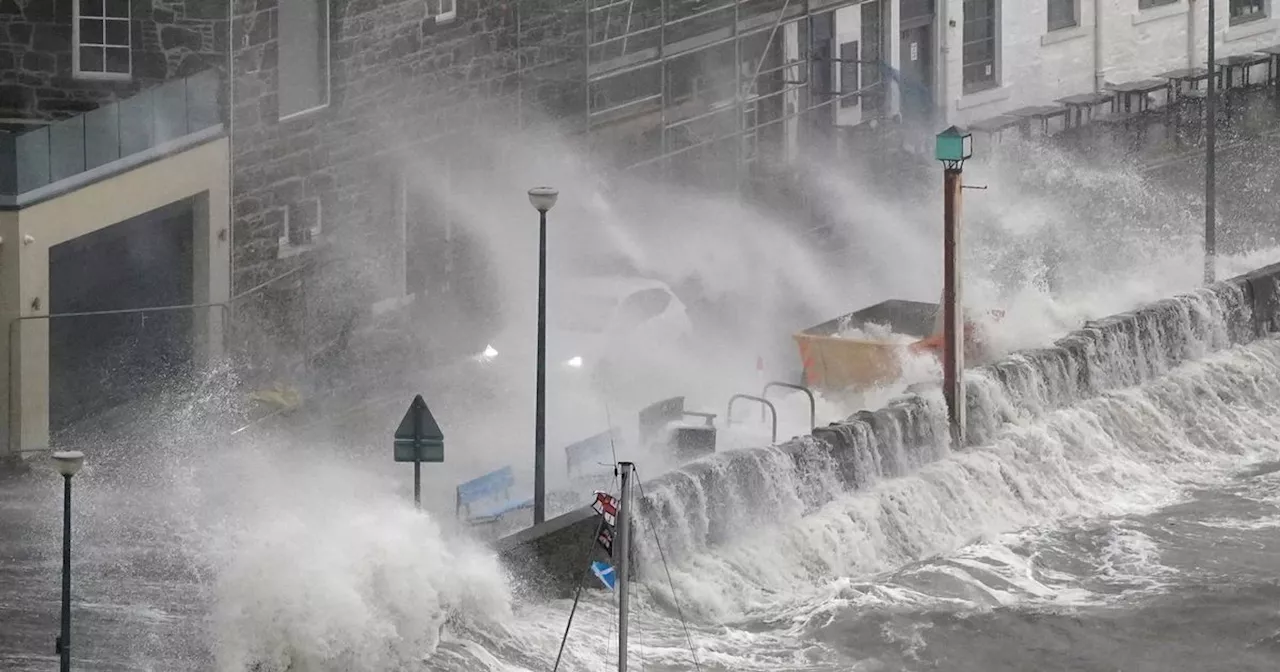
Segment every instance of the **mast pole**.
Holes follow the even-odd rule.
[[[630,519],[632,499],[632,481],[634,466],[632,462],[620,462],[621,486],[621,500],[617,515],[617,524],[618,535],[617,539],[618,559],[616,567],[619,605],[618,672],[627,672],[629,589],[630,557]]]

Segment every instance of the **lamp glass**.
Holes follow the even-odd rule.
[[[58,472],[64,476],[74,476],[80,470],[83,465],[84,457],[83,453],[79,451],[58,451],[51,454]]]
[[[939,161],[954,162],[966,160],[972,156],[972,135],[953,126],[943,131],[936,136],[936,157]]]
[[[558,190],[551,187],[535,187],[528,192],[529,199],[534,208],[541,212],[549,211],[556,204],[558,197]]]

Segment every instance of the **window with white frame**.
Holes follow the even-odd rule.
[[[131,76],[131,25],[130,0],[73,0],[73,36],[75,47],[73,54],[73,69],[75,77],[88,78],[123,79]]]
[[[1139,9],[1147,9],[1160,6],[1175,4],[1181,0],[1138,0],[1138,5]]]
[[[278,117],[283,118],[325,107],[329,102],[329,0],[279,0],[277,21],[278,29]]]
[[[1230,20],[1231,25],[1266,18],[1267,14],[1267,0],[1230,0],[1229,6]]]
[[[1079,24],[1077,11],[1078,5],[1077,0],[1048,0],[1047,4],[1048,16],[1048,31],[1054,31],[1074,27]]]
[[[434,16],[437,23],[441,23],[455,19],[457,14],[457,0],[427,0],[430,5],[431,12]]]
[[[321,234],[322,212],[321,204],[319,198],[308,198],[271,211],[267,214],[268,226],[276,227],[280,232],[278,243],[280,257],[289,256],[307,248]]]
[[[964,0],[963,5],[964,14],[963,33],[963,90],[966,94],[996,87],[998,83],[996,55],[998,46],[996,7],[997,0]]]

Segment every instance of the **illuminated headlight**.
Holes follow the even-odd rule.
[[[500,353],[491,345],[487,345],[483,352],[475,356],[477,361],[489,361],[495,358]]]
[[[576,356],[571,358],[564,363],[571,368],[581,368],[583,365],[583,360],[581,356]]]

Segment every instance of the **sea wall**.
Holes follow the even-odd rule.
[[[669,558],[684,556],[746,531],[763,519],[808,512],[844,492],[866,488],[881,479],[902,476],[947,454],[945,417],[935,395],[911,393],[881,409],[858,412],[846,420],[813,430],[812,434],[773,447],[722,452],[648,480],[642,472],[638,530],[659,530]],[[1021,417],[1031,417],[1112,390],[1141,384],[1191,359],[1280,330],[1280,263],[1128,312],[1089,322],[1047,347],[1016,352],[995,362],[966,370],[967,443],[979,446],[989,441],[999,426]],[[498,550],[510,568],[543,590],[563,594],[572,588],[581,575],[580,550],[566,555],[538,541],[544,535],[534,528],[503,541]],[[592,515],[574,515],[574,525],[546,523],[558,539],[586,539],[595,529]],[[656,557],[644,538],[636,538],[641,560]]]

